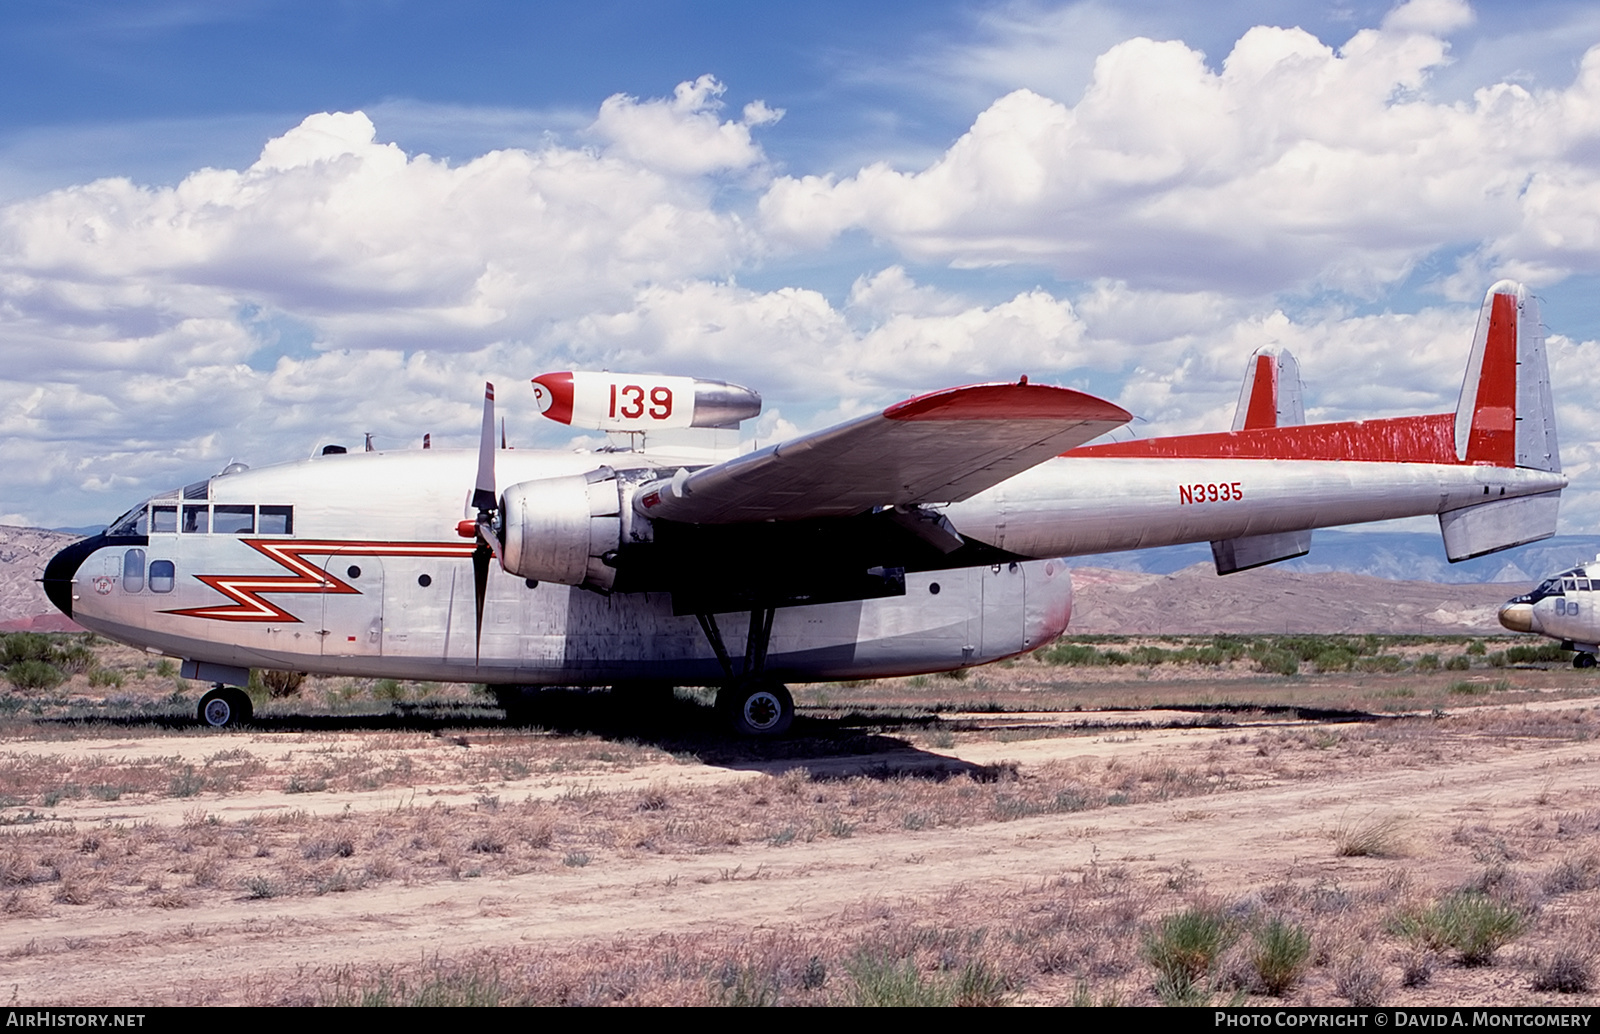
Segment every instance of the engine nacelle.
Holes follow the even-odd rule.
[[[586,474],[526,481],[507,488],[501,498],[503,561],[504,569],[520,577],[609,591],[617,572],[602,559],[617,550],[621,540],[621,485],[614,470],[602,466]]]
[[[533,379],[536,405],[545,417],[570,426],[600,430],[644,432],[687,427],[730,428],[762,411],[760,395],[750,389],[722,382],[683,377],[586,372],[545,373]]]

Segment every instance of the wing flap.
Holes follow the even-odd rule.
[[[805,519],[851,515],[879,506],[958,502],[1128,421],[1131,415],[1113,404],[1073,389],[1023,383],[958,387],[906,400],[882,411],[709,467],[646,486],[637,496],[636,507],[650,518],[705,524]]]

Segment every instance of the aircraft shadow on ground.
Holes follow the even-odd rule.
[[[587,736],[648,746],[713,766],[773,773],[804,767],[817,779],[853,777],[945,779],[966,776],[985,783],[1015,775],[1015,764],[981,765],[916,747],[894,730],[917,731],[942,720],[930,712],[848,713],[835,717],[799,713],[788,735],[770,740],[748,740],[730,735],[712,705],[679,696],[620,694],[608,691],[547,689],[513,702],[505,711],[493,705],[401,703],[386,713],[345,715],[260,713],[248,728],[257,733],[308,733],[412,732],[452,738],[470,747],[473,733],[524,727],[562,736]],[[1327,723],[1374,722],[1394,717],[1355,710],[1243,704],[1189,704],[1139,708],[1100,708],[1097,713],[1115,717],[1074,721],[1071,712],[1061,713],[1065,723],[1080,731],[1097,733],[1165,728],[1218,728],[1252,726],[1251,715],[1281,725],[1284,718]],[[166,714],[51,718],[39,720],[41,725],[137,730],[195,730],[193,719]],[[1154,720],[1138,717],[1153,710],[1196,714],[1193,720]],[[985,714],[983,727],[997,731],[1007,729],[1002,710]],[[956,731],[972,723],[946,719]]]
[[[321,733],[412,732],[452,738],[470,747],[473,733],[524,727],[562,736],[596,736],[610,741],[655,747],[668,753],[719,767],[777,772],[799,767],[810,769],[814,778],[839,778],[854,775],[882,778],[905,776],[940,780],[965,775],[987,782],[1001,777],[1003,766],[979,765],[920,749],[888,730],[920,728],[936,720],[931,714],[847,715],[836,717],[798,715],[786,736],[770,740],[741,739],[728,732],[720,716],[711,705],[683,697],[620,695],[607,691],[547,689],[524,698],[505,711],[488,702],[481,705],[402,703],[386,713],[332,715],[260,712],[246,729],[256,733]],[[73,716],[38,720],[41,726],[198,732],[193,718],[169,714]]]

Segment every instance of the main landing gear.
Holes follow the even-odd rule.
[[[696,616],[728,680],[717,695],[716,708],[725,723],[739,736],[769,738],[780,736],[790,728],[794,717],[793,699],[787,688],[764,673],[775,609],[768,607],[752,610],[742,669],[737,674],[713,613],[701,613]]]
[[[202,724],[215,728],[235,728],[250,721],[253,714],[253,705],[248,695],[242,689],[218,683],[201,698],[196,714]]]
[[[1573,664],[1574,668],[1581,669],[1592,668],[1596,666],[1597,660],[1595,653],[1583,652],[1577,652],[1573,658]]]

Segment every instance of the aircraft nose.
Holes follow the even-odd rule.
[[[64,614],[70,618],[73,614],[73,581],[84,560],[102,544],[106,536],[102,533],[69,545],[56,554],[46,566],[41,580],[47,597]]]
[[[1500,608],[1498,616],[1501,625],[1510,630],[1520,632],[1534,632],[1534,614],[1532,605],[1525,603],[1508,603]]]

